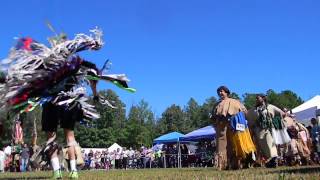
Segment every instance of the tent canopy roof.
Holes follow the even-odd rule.
[[[166,143],[173,143],[178,142],[180,137],[184,136],[184,135],[178,132],[173,132],[166,134],[159,137],[155,139],[154,139],[153,143],[155,144]]]
[[[310,119],[316,117],[316,112],[320,107],[320,96],[318,95],[315,96],[309,100],[298,106],[293,109],[292,108],[292,113],[295,115],[297,120],[302,123],[306,125],[310,125]]]
[[[212,126],[207,126],[202,128],[201,128],[193,131],[180,138],[180,140],[191,141],[195,141],[203,139],[206,139],[213,140],[215,137],[216,132]]]
[[[315,96],[309,100],[298,106],[292,109],[292,112],[295,113],[308,109],[313,107],[317,107],[318,110],[320,107],[320,96],[318,95],[317,95]]]
[[[121,151],[122,149],[122,147],[116,143],[115,143],[109,147],[108,150],[109,152],[113,152],[113,151],[118,149],[118,147]]]

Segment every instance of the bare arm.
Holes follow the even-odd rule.
[[[282,118],[286,117],[285,116],[285,113],[279,108],[273,105],[269,104],[269,105],[272,109],[274,113],[274,116],[278,115]]]

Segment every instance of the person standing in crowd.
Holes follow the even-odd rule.
[[[129,149],[129,151],[128,155],[129,159],[133,159],[134,157],[135,152],[131,146]]]
[[[268,103],[266,95],[262,94],[258,94],[256,97],[256,106],[248,111],[247,116],[248,122],[249,120],[249,125],[253,131],[254,137],[258,146],[259,154],[263,156],[263,158],[267,158],[266,167],[272,168],[277,166],[277,159],[278,155],[277,148],[273,132],[275,131],[271,130],[275,127],[274,122],[275,117],[278,119],[277,123],[278,127],[283,126],[282,122],[282,118],[284,115],[283,111],[277,107],[273,105]],[[275,137],[278,138],[280,137]]]
[[[6,147],[5,145],[4,151],[5,155],[5,171],[9,169],[10,168],[10,164],[11,164],[13,159],[12,156],[12,149],[13,149],[11,145],[9,144],[8,143]]]
[[[101,161],[101,168],[104,169],[105,169],[106,159],[106,154],[104,150],[103,150],[100,157]]]
[[[182,160],[181,158],[182,163],[182,167],[188,167],[188,160],[189,152],[188,148],[186,144],[181,145],[183,144],[180,145],[181,151]]]
[[[90,170],[90,166],[89,157],[87,153],[84,153],[84,158],[85,164],[83,168],[83,170]]]
[[[130,147],[128,153],[128,165],[131,169],[134,165],[133,162],[134,164],[134,159],[135,151],[131,148],[133,147]]]
[[[317,119],[316,118],[312,118],[311,121],[312,126],[311,135],[314,148],[314,152],[316,152],[319,159],[320,155],[320,127]]]
[[[111,151],[110,153],[108,149],[106,149],[105,154],[105,168],[106,170],[110,170],[111,162]]]
[[[147,148],[147,152],[146,156],[147,162],[147,167],[150,168],[152,167],[152,163],[154,160],[155,159],[153,151],[151,148]]]
[[[128,162],[128,151],[124,146],[122,153],[122,158],[123,156],[122,163],[122,168],[126,170],[127,170]]]
[[[147,152],[147,148],[143,146],[142,146],[140,150],[140,157],[143,169],[144,168],[146,168],[147,164],[147,157],[146,156]]]
[[[27,171],[29,169],[27,169],[29,161],[30,155],[30,150],[28,146],[26,145],[28,144],[23,144],[22,151],[21,149],[20,156],[20,171],[23,172]]]
[[[5,169],[5,160],[6,156],[3,149],[0,149],[0,173],[3,173]]]
[[[20,153],[22,148],[21,144],[14,144],[13,142],[12,147],[12,162],[11,171],[14,172],[20,172]]]
[[[115,169],[115,164],[116,150],[115,150],[111,152],[110,153],[110,165],[112,169]]]
[[[217,140],[216,157],[218,163],[217,166],[220,170],[225,169],[240,168],[240,160],[249,154],[255,152],[255,147],[253,143],[249,132],[246,127],[248,126],[245,124],[241,124],[243,128],[241,132],[236,130],[232,128],[232,124],[231,119],[240,114],[240,112],[246,112],[246,108],[240,103],[240,101],[229,97],[231,91],[225,86],[221,86],[217,89],[217,93],[220,98],[220,100],[217,105],[213,109],[211,118],[213,121],[213,126],[215,127]],[[245,123],[246,121],[242,118]]]
[[[135,151],[134,157],[134,161],[133,159],[134,163],[134,167],[138,169],[139,168],[143,168],[143,164],[142,160],[141,156],[142,158],[141,151],[137,149]]]
[[[120,169],[121,165],[121,149],[119,148],[118,147],[115,153],[115,167],[116,169]]]

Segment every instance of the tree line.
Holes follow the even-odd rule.
[[[101,147],[108,147],[116,142],[122,146],[137,148],[141,146],[151,146],[153,139],[168,132],[177,131],[184,134],[194,130],[211,124],[210,114],[214,106],[219,100],[215,97],[209,97],[200,105],[194,98],[190,98],[186,105],[182,107],[176,104],[173,104],[166,108],[159,118],[155,114],[151,109],[151,107],[147,101],[143,99],[138,103],[131,106],[126,116],[126,106],[115,92],[111,90],[107,90],[98,92],[104,96],[114,104],[117,108],[113,109],[99,104],[95,104],[97,110],[100,114],[101,118],[95,121],[87,122],[85,125],[77,123],[75,130],[75,137],[82,147],[96,148]],[[26,143],[30,144],[32,136],[32,131],[36,125],[38,136],[38,144],[44,143],[46,136],[41,130],[41,107],[24,116],[23,124],[24,138]],[[290,109],[302,104],[303,100],[295,93],[289,90],[285,90],[278,93],[271,89],[265,93],[268,97],[268,102],[281,108],[286,107]],[[241,98],[238,94],[232,92],[231,96],[243,102],[247,109],[254,107],[256,95],[255,93],[244,93]],[[5,131],[0,141],[0,147],[11,142],[11,128],[13,124],[12,119],[6,118],[4,122]],[[63,132],[61,128],[58,131],[58,141],[63,143]],[[3,117],[6,115],[0,115]],[[36,123],[34,124],[34,119]]]

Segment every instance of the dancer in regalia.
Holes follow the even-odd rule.
[[[247,116],[250,125],[253,132],[254,138],[257,144],[259,157],[261,155],[267,159],[266,167],[277,167],[277,161],[278,153],[276,145],[288,143],[291,140],[286,130],[286,127],[283,120],[284,114],[282,110],[275,106],[267,102],[267,96],[263,94],[257,94],[256,97],[256,106],[248,111]]]
[[[246,108],[240,102],[240,101],[229,97],[231,91],[225,86],[220,86],[217,90],[220,100],[218,104],[214,107],[211,119],[213,120],[213,124],[216,131],[217,144],[215,160],[216,159],[218,163],[218,167],[220,170],[225,169],[236,168],[240,168],[241,164],[241,160],[254,155],[255,149],[251,136],[249,131],[247,122],[245,118]]]
[[[85,50],[98,50],[103,46],[102,33],[99,29],[94,29],[90,36],[83,34],[77,34],[74,39],[68,40],[64,35],[49,39],[51,46],[50,48],[28,37],[19,39],[17,45],[11,49],[9,57],[1,62],[2,67],[6,68],[6,74],[0,86],[0,107],[12,113],[18,114],[24,112],[29,112],[39,105],[43,106],[42,121],[42,129],[47,132],[48,140],[45,147],[42,151],[51,162],[52,167],[54,171],[54,178],[58,179],[62,178],[62,174],[60,170],[59,161],[57,157],[57,145],[55,141],[57,126],[60,125],[64,130],[68,147],[71,171],[69,175],[70,178],[78,178],[75,159],[75,147],[77,143],[75,139],[73,130],[75,122],[85,120],[93,120],[100,117],[92,105],[88,104],[86,94],[86,83],[90,85],[94,96],[94,100],[111,107],[115,108],[110,102],[103,97],[98,95],[96,88],[98,80],[103,80],[108,81],[122,88],[131,92],[136,90],[127,86],[128,78],[123,74],[107,75],[103,74],[107,64],[107,61],[103,68],[99,69],[92,63],[81,58],[76,53]]]

